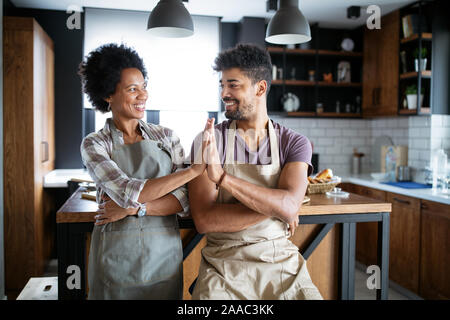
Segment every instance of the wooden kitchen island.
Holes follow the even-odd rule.
[[[305,259],[312,279],[325,299],[354,299],[354,282],[356,227],[357,223],[370,222],[374,221],[378,222],[378,241],[373,245],[378,247],[378,265],[380,269],[380,288],[377,288],[377,299],[388,299],[389,231],[389,215],[391,211],[391,204],[350,193],[349,198],[331,198],[323,194],[317,194],[309,195],[311,201],[302,205],[299,214],[299,226],[291,240],[299,249]],[[86,298],[87,286],[87,266],[90,235],[94,224],[97,207],[96,201],[81,199],[82,190],[78,189],[57,212],[58,280],[58,296],[60,300],[77,300]],[[206,243],[204,236],[196,232],[193,222],[190,218],[179,218],[180,232],[183,243],[184,269],[184,299],[190,299],[188,289],[196,278],[201,256],[201,249]],[[81,280],[79,288],[73,286],[73,270],[70,266],[79,266]]]

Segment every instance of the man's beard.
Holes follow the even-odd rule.
[[[225,112],[225,116],[227,119],[234,120],[248,120],[247,116],[242,112],[241,111],[239,107],[240,105],[239,101],[235,110],[230,110]],[[253,106],[249,104],[250,105],[247,105],[245,109],[248,111],[252,111],[253,110]]]

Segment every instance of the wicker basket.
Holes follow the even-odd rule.
[[[316,194],[325,193],[334,189],[341,181],[340,179],[335,179],[337,180],[333,180],[327,183],[321,183],[313,184],[309,183],[308,185],[306,194]]]

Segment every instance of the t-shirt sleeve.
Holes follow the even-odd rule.
[[[312,157],[312,147],[310,142],[308,138],[289,129],[286,133],[288,139],[287,148],[287,153],[285,159],[285,163],[292,162],[304,162],[308,164],[308,176],[312,174],[313,168],[311,161]]]

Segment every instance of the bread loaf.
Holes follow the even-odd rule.
[[[317,174],[316,178],[319,179],[331,179],[333,176],[332,170],[328,168],[324,170]]]

